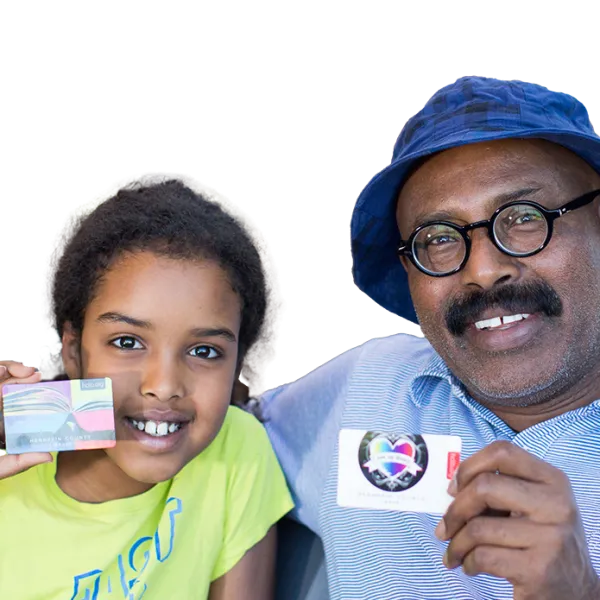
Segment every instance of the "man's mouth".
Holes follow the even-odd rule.
[[[498,316],[487,319],[480,320],[473,323],[478,330],[491,330],[504,328],[520,321],[522,321],[530,317],[531,315],[527,313],[519,313],[511,315]]]
[[[472,321],[465,331],[466,339],[473,347],[486,352],[503,352],[516,350],[529,345],[538,335],[547,322],[543,315],[537,312],[517,312],[510,314],[497,314],[501,311],[497,309],[483,314],[476,321]]]

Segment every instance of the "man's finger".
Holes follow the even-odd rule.
[[[527,516],[538,522],[554,522],[553,515],[553,509],[556,505],[557,497],[549,497],[550,487],[544,484],[530,482],[504,475],[486,472],[480,474],[458,493],[443,517],[443,525],[435,531],[441,539],[450,539],[472,519],[480,515],[488,509],[517,513]]]
[[[512,549],[493,546],[482,545],[475,548],[464,558],[462,565],[463,571],[466,575],[473,576],[484,573],[507,580],[514,584],[525,580],[526,575],[530,560],[526,550],[518,549]]]
[[[469,553],[479,546],[492,546],[517,549],[526,549],[538,544],[546,537],[551,535],[552,526],[541,525],[533,523],[526,518],[504,517],[476,517],[467,523],[452,539],[449,545],[444,558],[444,564],[451,569],[458,567]]]
[[[0,479],[15,475],[39,464],[53,461],[52,455],[48,453],[25,453],[27,454],[13,455],[6,455],[0,456]]]
[[[525,450],[507,441],[497,441],[487,446],[467,459],[460,465],[456,474],[456,482],[458,491],[466,487],[478,474],[486,472],[504,474],[534,482],[547,483],[555,482],[563,474],[559,470],[534,456]]]

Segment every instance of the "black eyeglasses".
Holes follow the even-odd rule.
[[[527,257],[537,254],[547,246],[552,236],[554,220],[569,212],[590,204],[600,193],[599,189],[585,194],[556,209],[549,210],[534,201],[514,201],[499,207],[490,219],[476,222],[463,226],[447,221],[434,221],[423,224],[415,229],[406,242],[402,241],[398,249],[398,256],[407,256],[416,267],[425,274],[435,277],[449,276],[461,270],[468,260],[471,248],[471,239],[467,233],[477,228],[486,227],[491,240],[500,251],[508,255],[518,257]]]

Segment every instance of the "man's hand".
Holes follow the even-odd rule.
[[[38,383],[41,379],[41,374],[32,367],[28,367],[14,361],[0,361],[0,440],[3,448],[4,436],[4,427],[2,413],[2,386],[6,384],[19,383]],[[27,453],[19,455],[4,455],[0,456],[0,480],[26,470],[38,464],[52,461],[52,456],[48,453]]]
[[[486,573],[508,580],[514,587],[514,600],[585,600],[600,599],[600,582],[591,564],[581,519],[567,476],[561,471],[509,442],[500,441],[492,444],[475,454],[460,465],[455,480],[450,485],[449,492],[455,498],[435,531],[440,539],[451,540],[443,561],[448,568],[457,568],[460,564],[467,575]],[[494,511],[501,511],[506,516],[489,516]]]

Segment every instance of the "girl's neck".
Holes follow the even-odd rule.
[[[80,502],[91,503],[98,503],[135,496],[143,493],[152,488],[154,484],[142,483],[131,478],[125,473],[101,450],[91,450],[82,452],[63,452],[58,454],[57,465],[56,482],[63,492],[72,498]]]

